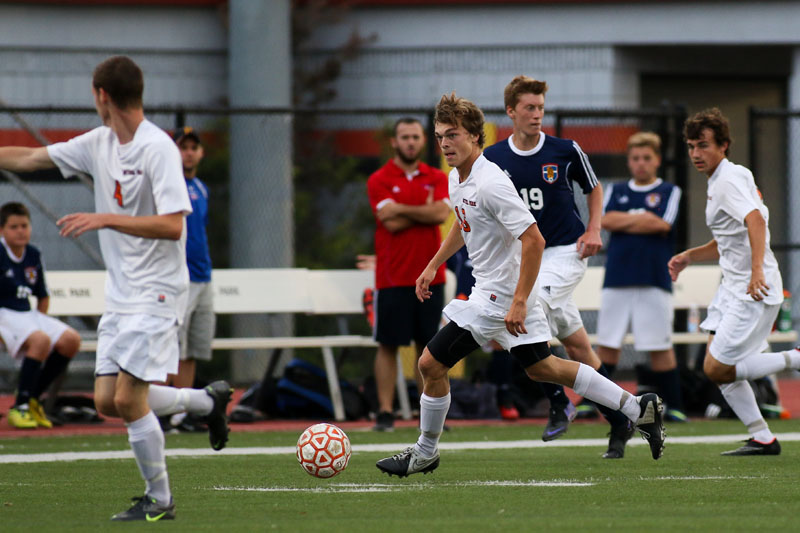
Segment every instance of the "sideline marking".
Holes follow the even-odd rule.
[[[437,483],[433,485],[419,483],[405,484],[383,484],[373,483],[369,484],[333,483],[325,487],[283,487],[279,486],[265,487],[237,487],[215,486],[210,490],[219,491],[256,492],[290,492],[323,493],[374,492],[390,492],[406,490],[425,490],[446,487],[569,487],[584,487],[595,486],[594,482],[560,481],[539,481],[535,480],[523,481],[510,481],[488,480],[486,481],[476,481]]]
[[[607,439],[561,439],[556,441],[546,442],[538,440],[451,442],[440,443],[439,450],[488,450],[499,449],[565,447],[607,447]],[[118,451],[98,451],[0,455],[0,464],[11,464],[78,461],[78,460],[133,459],[133,454],[129,449]],[[175,448],[166,450],[166,456],[174,457],[234,456],[249,455],[295,455],[295,446],[276,446],[274,447],[229,447],[217,452],[207,448]],[[748,435],[734,434],[726,435],[668,437],[666,442],[668,446],[682,444],[713,444],[737,442],[746,440]],[[389,443],[387,444],[365,444],[353,446],[353,452],[395,452],[408,446],[408,443]],[[800,442],[800,432],[775,434],[781,442]],[[628,442],[628,446],[648,445],[643,439],[633,438]]]

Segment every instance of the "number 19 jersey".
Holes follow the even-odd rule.
[[[554,137],[541,133],[537,146],[525,152],[514,145],[512,136],[487,148],[484,153],[488,160],[498,165],[512,181],[520,196],[535,218],[548,248],[575,243],[586,230],[575,203],[572,182],[576,182],[585,194],[589,194],[599,183],[586,155],[577,143],[571,140]]]

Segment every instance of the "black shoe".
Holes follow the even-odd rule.
[[[626,444],[633,434],[635,429],[632,423],[628,421],[628,423],[611,428],[609,435],[609,442],[607,451],[602,456],[603,458],[610,459],[618,459],[623,458]]]
[[[661,399],[654,393],[646,393],[640,397],[639,401],[640,407],[640,415],[636,424],[636,428],[645,440],[649,443],[653,459],[657,460],[663,455],[664,443],[666,435],[662,417],[663,409],[663,404]]]
[[[372,429],[375,431],[388,432],[393,431],[394,427],[394,415],[389,412],[379,412],[376,418],[376,422]]]
[[[567,431],[569,424],[576,417],[576,407],[570,402],[564,406],[550,407],[548,422],[542,435],[542,440],[547,442],[554,440],[564,435]]]
[[[208,425],[210,443],[213,450],[219,451],[224,448],[228,440],[229,429],[227,415],[227,406],[231,399],[233,390],[227,382],[221,380],[212,383],[205,387],[205,392],[213,399],[214,405],[211,411],[206,417],[206,421]]]
[[[766,444],[757,441],[753,438],[748,439],[750,440],[745,441],[745,445],[737,449],[721,453],[724,456],[742,456],[765,455],[779,455],[781,451],[780,445],[777,439],[775,437],[770,443]]]
[[[134,505],[127,510],[113,515],[111,521],[142,521],[153,522],[161,520],[174,520],[176,516],[175,506],[173,502],[166,506],[160,506],[156,500],[146,495],[139,497],[132,498]]]
[[[439,466],[440,459],[438,449],[434,456],[429,458],[422,457],[412,446],[400,453],[388,458],[381,459],[376,463],[376,467],[390,476],[395,475],[402,477],[406,477],[411,474],[420,473],[426,474],[431,472]]]

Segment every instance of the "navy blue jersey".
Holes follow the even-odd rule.
[[[469,257],[466,246],[462,246],[459,250],[446,261],[446,267],[456,275],[456,298],[464,300],[468,298],[475,283],[475,279],[472,273],[472,263]]]
[[[44,276],[44,269],[39,250],[31,245],[27,245],[21,260],[14,257],[4,243],[0,252],[0,307],[20,311],[30,311],[31,307],[28,298],[31,294],[40,299],[49,296],[46,286]]]
[[[208,223],[209,206],[208,201],[208,190],[204,183],[198,178],[193,178],[186,181],[192,208],[192,213],[186,217],[187,231],[186,250],[187,264],[191,282],[209,282],[211,278],[212,267],[206,230]]]
[[[598,183],[587,157],[576,142],[542,134],[536,147],[528,151],[523,151],[513,146],[511,137],[491,146],[484,151],[485,157],[496,164],[509,176],[521,197],[532,213],[546,242],[546,247],[574,244],[586,231],[574,200],[573,181],[579,185],[585,194],[589,194]]]
[[[679,187],[658,179],[655,183],[645,186],[638,186],[631,180],[624,183],[617,183],[607,189],[605,199],[605,212],[620,211],[631,213],[650,211],[672,225],[672,230],[665,234],[635,234],[623,232],[611,232],[607,250],[604,287],[656,286],[671,292],[672,286],[667,265],[674,252],[675,238],[674,223],[678,214],[681,191]]]

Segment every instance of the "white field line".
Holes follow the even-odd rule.
[[[488,480],[486,481],[472,481],[448,483],[438,483],[434,485],[422,483],[384,484],[377,483],[365,484],[341,483],[332,483],[323,487],[293,487],[281,486],[259,487],[234,487],[218,486],[211,489],[215,491],[242,492],[292,492],[315,493],[366,492],[388,492],[404,490],[424,490],[433,488],[452,487],[589,487],[596,484],[592,482],[581,482],[564,480],[544,481],[531,480],[525,481],[504,481]]]
[[[538,440],[455,442],[440,442],[439,450],[478,450],[561,447],[607,447],[607,439],[561,439],[556,441],[546,442]],[[0,455],[0,464],[34,463],[47,462],[64,462],[84,460],[133,459],[131,450],[120,451],[99,451],[26,454],[8,454]],[[183,457],[257,455],[295,455],[295,446],[277,446],[275,447],[229,447],[219,452],[204,448],[182,448],[166,449],[167,457]],[[710,444],[727,443],[746,440],[747,434],[725,435],[667,437],[666,446],[681,444]],[[373,444],[353,445],[353,452],[382,452],[397,453],[412,444],[410,441],[405,443]],[[800,441],[800,432],[775,434],[779,441],[786,442]],[[629,442],[629,446],[647,445],[645,441],[634,436]]]

